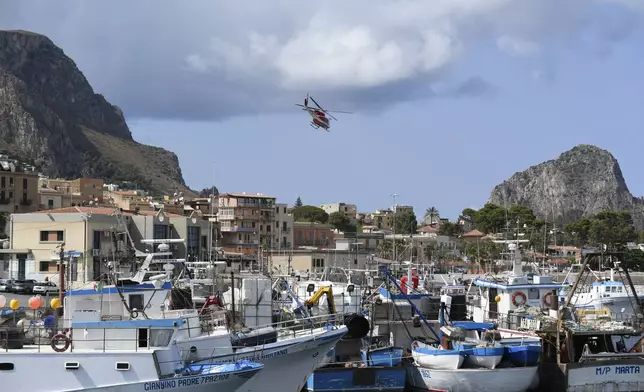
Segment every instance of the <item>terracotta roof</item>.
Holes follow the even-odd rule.
[[[435,226],[427,225],[429,226],[425,226],[418,230],[421,232],[435,232],[439,231],[439,228]]]
[[[75,213],[90,213],[96,215],[112,215],[114,212],[113,208],[103,207],[74,206],[72,207],[67,207],[55,209],[38,211],[32,213],[39,214],[52,214]],[[132,213],[124,210],[122,215],[133,215]]]
[[[478,230],[475,229],[471,231],[463,234],[462,237],[482,237],[486,235]]]
[[[264,195],[258,194],[253,194],[233,193],[224,193],[226,194],[221,194],[217,196],[219,197],[223,197],[244,198],[258,198],[271,199],[275,199],[275,197],[271,196]]]

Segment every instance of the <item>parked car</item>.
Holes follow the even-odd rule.
[[[36,281],[32,279],[27,279],[29,280],[16,280],[13,282],[12,289],[11,291],[15,293],[23,293],[28,294],[33,293],[33,289],[37,282]]]
[[[51,282],[40,282],[35,285],[33,289],[33,293],[40,294],[44,294],[46,295],[50,293],[56,293],[60,292],[58,287],[55,283]]]
[[[0,279],[0,292],[11,292],[12,290],[13,284],[13,280],[9,279]]]

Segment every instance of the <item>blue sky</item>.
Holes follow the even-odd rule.
[[[194,189],[210,186],[213,180],[221,191],[272,194],[282,202],[293,203],[299,194],[306,204],[340,201],[355,203],[362,212],[391,205],[391,193],[399,193],[397,203],[414,205],[418,216],[430,205],[439,209],[444,217],[455,218],[464,207],[482,207],[495,185],[529,166],[552,158],[580,143],[595,144],[612,152],[620,163],[629,187],[634,196],[644,195],[644,185],[640,176],[644,121],[644,59],[643,2],[624,0],[572,0],[562,7],[555,1],[471,0],[435,1],[433,8],[416,1],[399,2],[395,8],[386,8],[387,0],[363,15],[351,14],[352,5],[333,3],[349,9],[330,20],[328,7],[316,5],[289,7],[285,1],[265,2],[276,7],[245,12],[244,4],[220,6],[197,2],[179,10],[162,1],[153,9],[115,1],[110,7],[68,2],[77,5],[51,8],[58,18],[47,18],[46,3],[28,0],[17,5],[0,0],[0,7],[11,7],[0,19],[0,28],[23,28],[46,34],[73,58],[97,91],[124,110],[135,140],[171,149],[178,154],[186,183]],[[355,111],[354,115],[338,115],[330,133],[308,127],[309,116],[295,108],[307,90],[327,109]],[[270,24],[263,15],[272,10],[274,17]],[[35,9],[42,11],[42,18],[29,13]]]

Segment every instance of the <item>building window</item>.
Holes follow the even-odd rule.
[[[64,240],[64,233],[61,229],[60,231],[40,231],[40,241],[43,242],[63,242]]]
[[[168,230],[166,225],[163,225],[155,224],[153,230],[153,239],[167,239],[167,234]]]
[[[39,264],[39,272],[58,272],[58,263],[55,261],[40,261]]]
[[[324,268],[324,259],[314,259],[313,262],[313,268]]]
[[[28,187],[28,182],[27,178],[23,178],[23,188],[25,191]]]
[[[48,202],[48,208],[50,209],[54,208],[54,201],[53,199],[49,199]]]
[[[5,188],[6,186],[6,176],[5,178],[4,176],[0,178],[0,187]]]
[[[200,227],[196,226],[188,226],[187,235],[187,256],[190,261],[196,260],[199,256],[200,234]]]

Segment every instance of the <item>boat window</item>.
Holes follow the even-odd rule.
[[[174,329],[150,329],[150,347],[166,347],[168,346],[173,335]]]
[[[612,286],[611,288],[611,292],[614,292],[612,293],[616,292],[616,286]]]
[[[65,369],[70,370],[76,370],[80,368],[80,366],[79,362],[65,362]]]
[[[623,287],[619,286],[618,285],[617,290],[620,294],[622,292],[622,288]]]
[[[144,310],[144,298],[143,294],[130,294],[129,297],[129,305],[130,309]]]
[[[0,371],[10,371],[14,370],[14,363],[0,363]]]
[[[538,299],[540,298],[539,294],[539,290],[536,288],[530,288],[528,292],[528,299]]]

